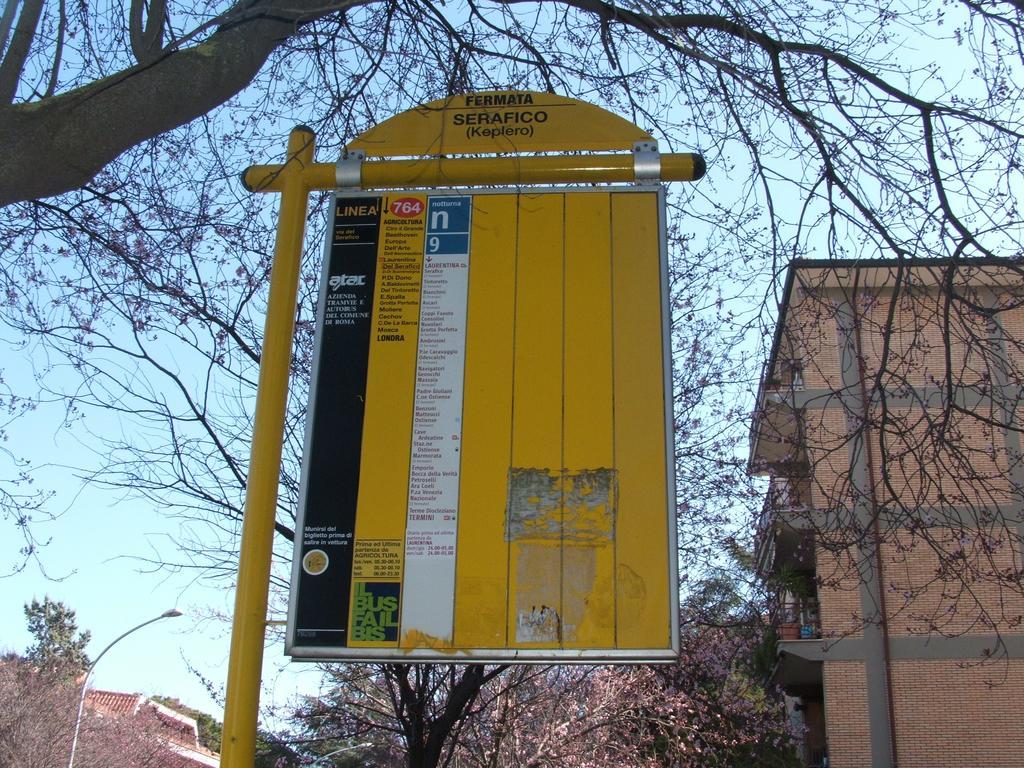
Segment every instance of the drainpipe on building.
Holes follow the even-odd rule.
[[[859,290],[857,284],[861,273],[857,270],[854,284],[852,314],[855,350],[858,368],[858,375],[863,413],[864,442],[869,481],[869,489],[872,518],[872,528],[875,565],[878,576],[878,592],[880,616],[880,626],[883,637],[885,679],[892,768],[898,768],[898,754],[892,679],[890,639],[885,592],[883,561],[881,549],[882,539],[880,531],[880,509],[875,484],[874,458],[868,425],[870,415],[868,394],[866,382],[866,369],[862,342],[860,317],[858,307]],[[898,291],[898,275],[896,291]]]

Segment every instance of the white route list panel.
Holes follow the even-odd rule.
[[[406,534],[404,591],[401,602],[401,635],[424,645],[451,643],[454,620],[454,602],[437,601],[437,595],[454,595],[464,369],[469,260],[469,235],[472,201],[470,196],[429,197],[423,266]]]

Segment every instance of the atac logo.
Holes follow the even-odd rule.
[[[416,198],[408,197],[404,197],[392,201],[389,209],[392,214],[401,218],[411,218],[419,215],[423,212],[425,205],[423,201]]]
[[[329,278],[329,285],[331,292],[343,287],[360,286],[366,286],[366,275],[346,275],[334,275]]]

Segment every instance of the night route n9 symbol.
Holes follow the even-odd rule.
[[[421,214],[425,207],[425,203],[420,199],[409,197],[404,197],[392,201],[390,207],[390,212],[394,215],[401,218],[409,218],[417,216]]]

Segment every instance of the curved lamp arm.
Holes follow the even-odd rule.
[[[311,764],[311,768],[322,763],[322,762],[335,755],[352,750],[366,747],[373,746],[372,742],[366,742],[364,743],[341,748],[328,753],[318,758]]]

